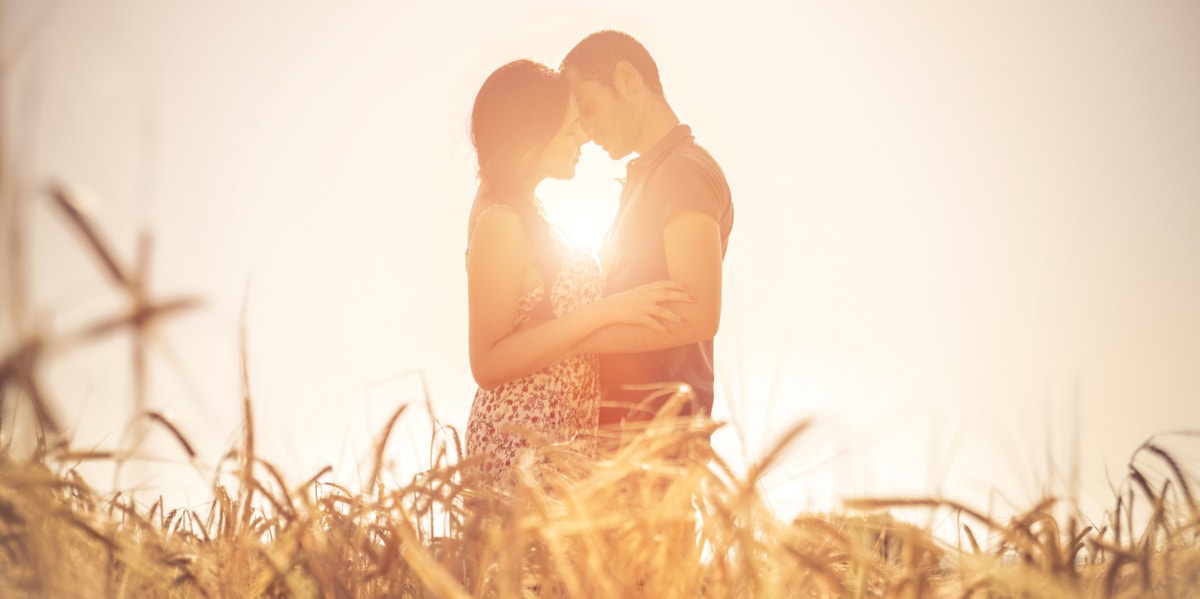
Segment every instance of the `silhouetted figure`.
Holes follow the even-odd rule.
[[[687,384],[696,397],[682,414],[711,413],[713,398],[713,342],[720,320],[722,265],[733,222],[732,196],[721,168],[707,151],[695,143],[689,126],[681,124],[665,98],[655,61],[637,40],[619,31],[600,31],[581,40],[562,61],[561,69],[579,102],[581,124],[589,137],[616,160],[635,152],[639,155],[629,162],[618,212],[600,253],[606,297],[652,281],[669,279],[686,284],[695,302],[670,306],[687,321],[673,326],[668,336],[635,326],[609,326],[589,336],[575,348],[579,351],[599,354],[602,395],[601,426],[650,419],[666,397],[641,409],[634,408],[648,393],[627,386],[670,382]]]
[[[472,373],[480,387],[473,401],[467,428],[467,455],[482,456],[485,483],[502,492],[512,491],[518,464],[544,462],[537,449],[552,444],[573,444],[584,454],[594,450],[600,392],[595,355],[572,353],[573,346],[585,336],[612,323],[645,329],[652,335],[665,336],[663,322],[678,322],[678,316],[660,304],[688,300],[680,285],[667,281],[654,282],[602,299],[599,265],[585,252],[555,237],[533,191],[545,177],[571,179],[585,136],[579,125],[579,109],[564,78],[551,68],[525,59],[505,64],[490,75],[477,94],[471,118],[471,138],[477,153],[480,185],[469,216],[467,262],[470,322],[469,339]]]

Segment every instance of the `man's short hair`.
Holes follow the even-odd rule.
[[[622,61],[628,62],[638,71],[646,85],[659,95],[664,95],[657,65],[643,45],[631,36],[622,32],[611,30],[605,30],[591,34],[579,42],[563,59],[560,70],[572,69],[577,71],[585,81],[600,81],[611,87],[616,64]]]

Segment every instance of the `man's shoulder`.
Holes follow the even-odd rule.
[[[693,177],[699,175],[710,176],[724,182],[725,178],[724,171],[710,152],[690,136],[673,146],[660,160],[652,175],[669,179],[675,177]]]
[[[689,139],[675,146],[663,159],[662,166],[675,165],[677,167],[685,165],[693,165],[708,166],[720,170],[719,164],[708,150],[693,139]]]
[[[728,195],[728,184],[723,170],[710,153],[700,145],[689,141],[678,146],[661,160],[649,178],[648,185],[659,190],[693,186],[697,183],[704,182],[720,195]]]

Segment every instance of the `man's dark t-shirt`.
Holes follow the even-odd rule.
[[[725,253],[733,221],[733,210],[729,188],[721,168],[707,151],[695,143],[689,127],[679,124],[645,154],[630,161],[627,166],[627,177],[616,217],[600,253],[606,274],[604,294],[609,295],[668,277],[663,232],[669,219],[679,212],[697,212],[713,217],[720,226],[722,257]],[[602,395],[600,425],[619,423],[622,419],[647,420],[654,414],[641,411],[629,411],[629,407],[642,401],[653,391],[624,389],[625,386],[664,383],[687,383],[695,391],[696,401],[684,409],[684,413],[710,413],[713,401],[713,341],[709,340],[650,352],[600,355],[600,372]],[[655,409],[665,402],[664,398],[648,406]]]

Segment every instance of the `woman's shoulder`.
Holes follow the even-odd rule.
[[[505,197],[496,193],[485,186],[481,186],[477,191],[471,205],[468,217],[468,234],[473,230],[481,219],[488,215],[494,219],[499,218],[503,221],[502,215],[518,216],[517,211],[507,202]]]
[[[468,232],[468,239],[474,236],[475,232],[482,226],[490,228],[514,229],[518,231],[523,230],[523,225],[517,211],[509,205],[503,204],[489,204],[473,207],[469,217]]]
[[[514,207],[504,203],[487,203],[483,204],[478,204],[472,208],[472,221],[477,221],[485,215],[509,215],[513,217],[517,217],[518,213]]]
[[[481,209],[477,214],[473,214],[468,232],[467,249],[466,254],[468,258],[482,247],[483,251],[495,257],[507,257],[524,263],[530,260],[532,250],[529,246],[522,221],[518,213],[511,206],[496,204]]]

